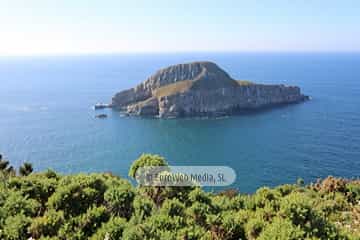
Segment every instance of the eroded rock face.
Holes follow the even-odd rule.
[[[179,117],[214,116],[219,116],[233,114],[243,110],[251,110],[283,104],[298,103],[309,98],[302,94],[299,87],[280,85],[269,85],[246,83],[248,84],[242,84],[232,78],[215,64],[210,62],[195,62],[193,63],[175,65],[158,71],[145,81],[134,88],[117,93],[112,100],[112,107],[125,112],[131,115],[148,116],[157,116],[165,118]]]

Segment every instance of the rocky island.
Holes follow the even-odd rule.
[[[220,116],[235,114],[243,111],[254,110],[286,104],[298,103],[308,99],[308,97],[302,94],[299,87],[295,86],[257,84],[247,81],[239,81],[235,80],[227,73],[214,63],[205,61],[203,62],[195,62],[175,65],[159,70],[153,75],[143,82],[133,88],[119,92],[112,99],[111,107],[116,110],[122,111],[129,115],[161,117],[160,118]]]

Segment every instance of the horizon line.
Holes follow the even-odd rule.
[[[21,54],[7,54],[1,55],[0,53],[0,58],[7,58],[30,57],[70,57],[93,56],[116,55],[147,55],[154,54],[158,55],[175,54],[197,54],[201,53],[212,54],[239,54],[244,53],[257,54],[294,54],[337,54],[359,54],[360,50],[324,50],[253,50],[232,50],[234,51],[226,50],[207,50],[209,51],[201,50],[186,50],[184,51],[128,51],[100,52],[81,52],[55,53]]]

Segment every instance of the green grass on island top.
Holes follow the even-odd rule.
[[[181,81],[167,85],[166,85],[155,90],[154,91],[154,96],[159,97],[172,95],[178,93],[184,92],[188,90],[192,86],[193,82],[192,80],[183,80],[185,81]]]
[[[153,95],[157,97],[161,97],[166,96],[173,95],[177,93],[180,93],[185,92],[190,89],[194,82],[195,81],[189,80],[183,80],[185,81],[180,81],[175,83],[169,84],[154,90]],[[254,83],[250,81],[246,80],[237,80],[236,82],[241,86],[246,86],[253,85]]]
[[[154,187],[134,186],[124,179],[108,173],[62,175],[50,170],[33,174],[31,164],[24,164],[17,173],[6,160],[0,158],[0,239],[7,240],[27,239],[76,240],[87,239],[95,240],[177,239],[183,240],[198,239],[305,239],[360,239],[360,181],[330,177],[306,186],[301,179],[297,183],[283,185],[273,188],[262,187],[252,194],[243,194],[231,189],[218,193],[205,192],[200,187]],[[144,154],[133,163],[129,171],[129,176],[134,178],[137,168],[144,166],[152,166],[167,165],[166,160],[160,156]]]
[[[240,86],[244,86],[253,85],[254,83],[250,81],[246,80],[237,80],[237,82]]]

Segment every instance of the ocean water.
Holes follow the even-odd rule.
[[[0,58],[0,150],[16,167],[25,161],[31,161],[37,171],[51,168],[63,173],[96,172],[109,171],[126,178],[130,163],[142,153],[154,153],[164,155],[171,165],[224,165],[232,167],[237,172],[237,181],[231,186],[243,192],[251,192],[263,185],[272,186],[285,183],[294,183],[299,176],[309,182],[328,175],[347,177],[360,177],[360,54],[330,53],[307,54],[293,53],[223,53],[188,53],[184,54],[162,54],[42,57],[26,57]],[[144,80],[160,67],[194,60],[209,60],[215,62],[233,77],[263,83],[280,83],[300,86],[304,93],[311,96],[313,100],[303,103],[261,112],[218,119],[179,119],[169,120],[120,117],[120,113],[109,110],[95,112],[90,107],[98,102],[109,102],[113,94],[120,90],[131,87]],[[105,112],[110,116],[106,119],[93,118],[99,112]]]

